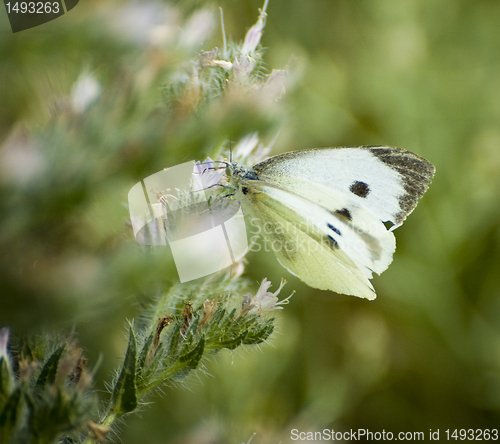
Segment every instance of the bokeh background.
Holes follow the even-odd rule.
[[[500,419],[500,2],[493,0],[320,0],[271,0],[263,40],[267,69],[289,67],[291,83],[277,110],[269,111],[255,103],[224,103],[196,112],[166,105],[167,85],[182,63],[203,49],[222,47],[217,7],[223,7],[227,35],[238,41],[256,20],[261,2],[252,0],[189,1],[173,3],[83,1],[68,14],[42,26],[13,35],[3,10],[0,19],[0,322],[18,336],[49,331],[75,331],[93,366],[101,359],[95,387],[103,391],[126,346],[125,319],[135,318],[155,295],[177,279],[170,252],[147,256],[137,247],[128,224],[127,192],[137,181],[166,167],[193,159],[202,160],[230,135],[233,140],[257,130],[268,141],[281,128],[272,153],[323,146],[396,145],[420,154],[436,164],[436,178],[414,213],[396,233],[398,246],[392,266],[373,281],[379,297],[373,302],[311,289],[286,272],[269,252],[250,253],[246,274],[255,281],[288,279],[283,295],[297,291],[278,318],[278,329],[267,345],[221,354],[205,363],[205,371],[192,374],[185,385],[168,387],[138,416],[129,417],[120,435],[125,443],[242,443],[254,436],[252,443],[292,442],[290,431],[369,429],[373,431],[421,431],[472,428],[498,428]],[[89,74],[97,82],[95,102],[80,109],[75,84]]]

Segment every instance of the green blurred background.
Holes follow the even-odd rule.
[[[288,279],[283,295],[296,290],[290,304],[280,313],[270,346],[223,353],[206,363],[206,372],[190,376],[187,385],[168,387],[138,416],[129,417],[121,432],[124,443],[240,443],[254,437],[252,443],[292,442],[290,429],[302,431],[365,429],[394,432],[437,430],[499,427],[500,414],[500,2],[493,0],[310,0],[271,0],[263,40],[267,69],[289,67],[292,81],[277,113],[233,103],[194,114],[164,105],[165,85],[181,63],[202,49],[188,42],[183,47],[153,46],[144,39],[150,22],[139,11],[158,11],[145,1],[134,9],[122,2],[83,1],[61,19],[12,35],[5,12],[0,13],[0,320],[18,336],[56,330],[76,331],[92,366],[102,357],[95,387],[102,391],[126,346],[125,318],[135,318],[151,299],[177,277],[169,252],[147,256],[137,247],[127,221],[127,192],[137,181],[166,167],[208,155],[229,135],[234,139],[257,130],[270,140],[281,121],[284,125],[272,153],[324,146],[397,145],[423,156],[436,165],[436,178],[414,213],[396,233],[398,246],[392,266],[373,281],[379,298],[372,302],[310,289],[280,267],[272,253],[250,253],[247,273],[253,281]],[[230,0],[208,3],[191,0],[170,5],[167,17],[171,30],[185,30],[194,11],[203,6],[218,14],[218,5],[224,9],[226,33],[239,41],[257,18],[261,1]],[[82,114],[70,110],[70,92],[81,73],[91,73],[101,85],[101,96]],[[222,45],[217,20],[203,50]]]

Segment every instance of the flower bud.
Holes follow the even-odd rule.
[[[263,8],[260,13],[259,18],[256,24],[251,27],[248,31],[245,37],[244,43],[241,51],[243,55],[251,55],[256,49],[259,43],[262,36],[262,32],[265,25],[265,20],[267,15],[265,11],[267,7],[268,0],[266,0]]]
[[[8,353],[7,348],[9,336],[9,328],[2,328],[0,331],[0,400],[5,396],[10,394],[12,390],[14,383],[14,378],[12,370],[12,365],[10,357]]]

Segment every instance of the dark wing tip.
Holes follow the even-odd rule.
[[[399,205],[402,211],[396,215],[396,223],[398,227],[414,209],[420,199],[426,191],[435,173],[435,166],[424,158],[413,153],[400,148],[392,147],[369,147],[370,152],[380,160],[401,175],[404,189],[406,193],[399,198]]]

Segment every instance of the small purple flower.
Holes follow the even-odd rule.
[[[289,302],[289,299],[293,294],[279,302],[277,296],[279,294],[284,285],[285,285],[286,281],[282,280],[280,286],[276,292],[272,293],[267,290],[273,284],[265,278],[264,278],[259,289],[256,294],[251,300],[252,307],[249,312],[261,311],[260,312],[280,309],[284,308],[281,306]],[[249,302],[247,299],[246,303],[249,304]]]
[[[253,56],[256,49],[260,42],[265,24],[265,20],[267,15],[265,11],[266,11],[268,0],[266,0],[263,8],[260,13],[257,23],[250,28],[247,33],[241,49],[241,53],[240,57],[236,58],[233,63],[234,79],[236,82],[243,83],[255,67],[255,63]]]
[[[225,168],[221,167],[215,167],[212,158],[208,158],[201,163],[198,161],[195,163],[193,171],[193,178],[195,186],[195,190],[199,191],[205,189],[206,189],[219,183],[221,179],[225,172]]]

